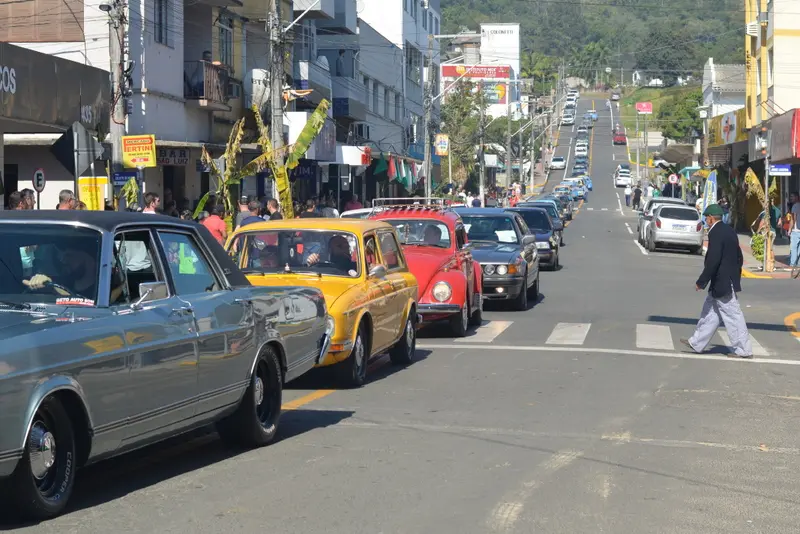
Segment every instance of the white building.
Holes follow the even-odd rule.
[[[713,58],[709,58],[705,64],[704,69],[702,86],[703,90],[703,105],[708,108],[708,117],[714,117],[740,109],[745,106],[745,64],[715,64]]]

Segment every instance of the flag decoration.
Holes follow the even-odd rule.
[[[379,174],[384,173],[388,171],[388,166],[387,162],[383,153],[382,152],[380,158],[376,164],[374,173]]]
[[[397,176],[397,171],[395,163],[395,158],[391,156],[390,156],[388,164],[388,172],[387,170],[388,177],[390,181],[395,180]]]

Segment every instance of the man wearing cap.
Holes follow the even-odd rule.
[[[253,199],[247,196],[242,196],[239,201],[239,212],[236,217],[234,229],[239,227],[244,219],[250,217],[251,213],[249,208],[249,204]]]
[[[700,291],[709,285],[709,292],[705,300],[695,332],[690,338],[680,341],[695,353],[700,353],[705,350],[721,323],[725,326],[736,357],[752,358],[753,354],[747,326],[736,295],[741,289],[740,283],[743,258],[736,232],[730,225],[720,224],[724,213],[723,208],[716,203],[707,207],[703,214],[710,229],[708,234],[709,244],[705,257],[704,268],[696,283],[696,290]]]

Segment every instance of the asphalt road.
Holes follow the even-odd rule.
[[[435,328],[424,333],[414,365],[398,370],[382,360],[372,367],[368,385],[358,390],[328,391],[317,376],[289,386],[279,442],[258,451],[236,452],[225,449],[213,434],[181,439],[80,471],[74,500],[67,515],[40,525],[7,525],[22,532],[99,533],[400,533],[798,533],[800,446],[796,441],[800,403],[800,343],[784,327],[785,317],[798,311],[797,286],[790,280],[744,280],[741,300],[753,337],[764,352],[752,362],[728,358],[722,336],[704,357],[683,353],[678,339],[690,336],[704,296],[693,289],[703,258],[680,252],[644,253],[635,242],[635,216],[621,206],[610,176],[617,163],[628,159],[623,147],[612,147],[609,113],[603,109],[593,131],[591,168],[595,189],[567,229],[559,272],[542,272],[542,297],[526,312],[486,311],[484,325],[463,340],[452,340]],[[561,133],[557,155],[567,155],[573,133],[566,127]],[[582,98],[579,116],[592,104]]]

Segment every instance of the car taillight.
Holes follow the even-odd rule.
[[[701,231],[703,227],[703,223],[699,221],[696,227],[696,231],[699,232]]]
[[[659,228],[660,229],[662,225],[660,219],[656,219],[655,223],[657,228]]]

